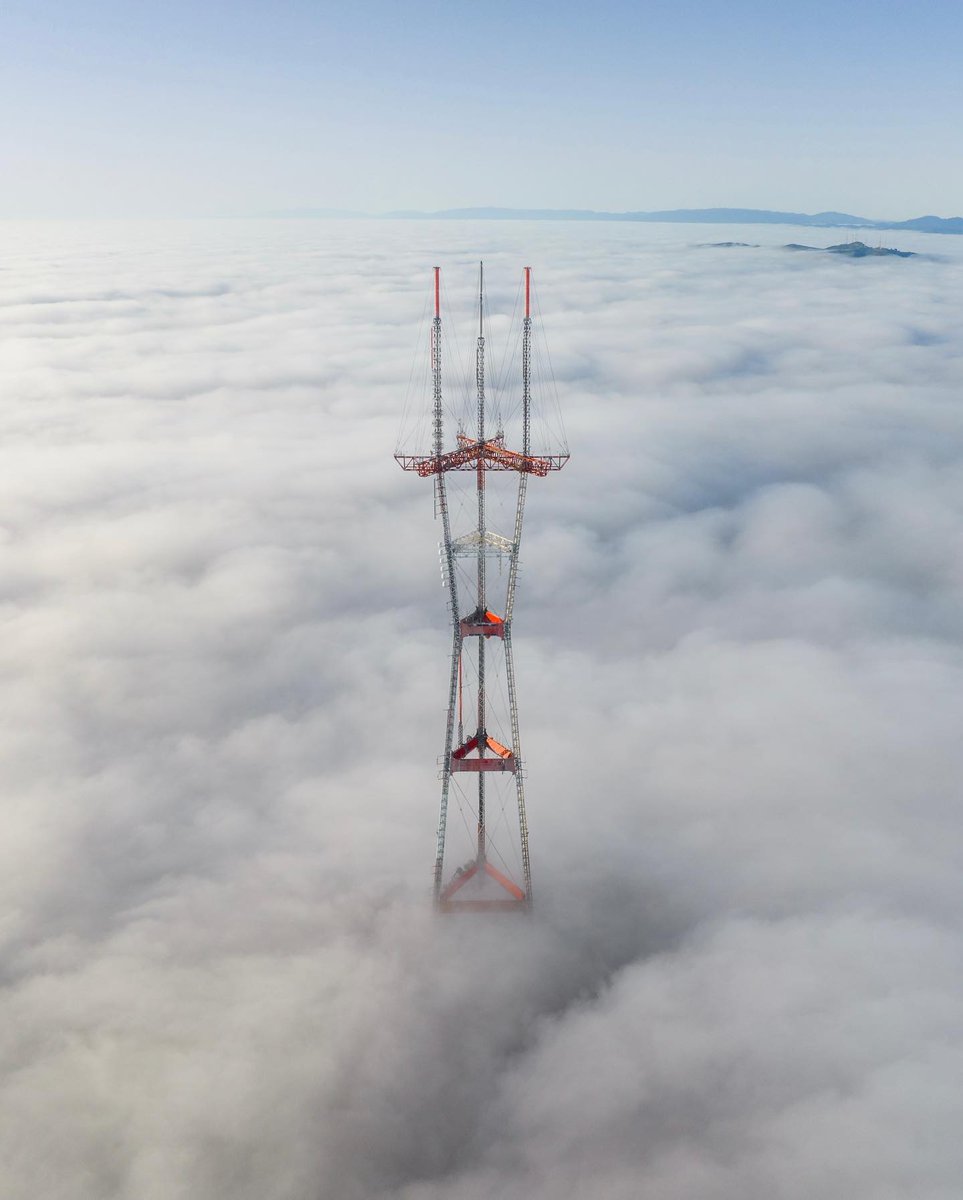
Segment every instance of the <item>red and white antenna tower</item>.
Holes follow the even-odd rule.
[[[562,469],[569,457],[559,419],[553,431],[545,421],[536,422],[554,443],[533,452],[533,344],[531,269],[524,268],[524,315],[521,325],[520,396],[515,385],[497,388],[508,397],[492,403],[486,387],[486,353],[484,267],[480,264],[473,395],[457,414],[448,406],[443,388],[440,267],[434,268],[434,311],[430,340],[431,408],[431,453],[395,453],[401,467],[434,480],[436,515],[442,519],[441,566],[449,598],[453,635],[444,751],[441,763],[441,797],[434,876],[434,897],[439,910],[527,910],[532,904],[532,885],[512,641],[512,621],[528,478]],[[452,858],[448,816],[454,798],[463,821],[462,842],[468,842],[452,870],[445,859]],[[511,449],[506,441],[506,428],[520,426],[521,449]],[[446,448],[446,412],[457,424],[454,444]],[[492,528],[494,515],[500,513],[510,531],[508,537]],[[470,528],[455,535],[453,521],[464,519]]]

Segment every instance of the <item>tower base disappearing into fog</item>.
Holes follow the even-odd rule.
[[[424,424],[413,433],[423,452],[406,452],[400,443],[395,456],[402,468],[434,481],[435,516],[442,521],[441,564],[452,620],[452,645],[434,879],[434,901],[441,911],[529,910],[532,902],[532,884],[512,640],[512,623],[528,477],[543,477],[562,468],[569,458],[555,399],[554,424],[533,400],[533,358],[539,358],[533,338],[531,269],[523,268],[523,318],[505,378],[486,378],[484,267],[480,265],[473,387],[463,385],[460,407],[449,405],[443,385],[443,340],[440,268],[435,267],[429,356],[430,430]],[[520,381],[514,386],[508,381],[520,349]],[[456,426],[455,440],[446,446],[446,418]],[[537,453],[532,450],[533,432],[540,439]],[[448,821],[456,812],[462,824]]]

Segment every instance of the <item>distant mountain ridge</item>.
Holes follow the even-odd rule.
[[[613,212],[584,209],[520,209],[488,206],[440,210],[433,212],[401,210],[376,215],[384,219],[427,220],[551,220],[685,223],[706,224],[784,224],[825,228],[855,228],[871,230],[909,230],[931,233],[963,234],[963,217],[942,217],[927,215],[904,221],[877,220],[829,210],[815,214],[736,208],[679,209],[674,210]],[[301,209],[267,214],[278,217],[344,217],[365,218],[373,214],[323,209]]]
[[[825,228],[840,227],[886,230],[912,230],[934,233],[963,233],[963,217],[944,218],[928,215],[904,221],[877,220],[840,212],[830,211],[815,214],[734,208],[682,209],[645,212],[610,212],[590,210],[516,209],[488,207],[443,210],[429,213],[413,212],[396,212],[384,214],[388,218],[418,219],[577,220],[717,224],[784,224]]]

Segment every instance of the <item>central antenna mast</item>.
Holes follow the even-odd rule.
[[[477,423],[477,443],[485,443],[485,349],[484,326],[484,264],[479,262],[478,333],[476,355]],[[486,612],[485,493],[485,469],[483,461],[479,456],[476,472],[478,526],[476,615]],[[476,738],[480,746],[488,739],[485,727],[485,637],[477,637],[477,727]],[[483,865],[486,859],[485,798],[485,774],[479,771],[478,784],[477,861]]]

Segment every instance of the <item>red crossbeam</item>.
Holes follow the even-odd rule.
[[[515,882],[488,862],[477,861],[460,869],[439,896],[441,904],[472,909],[500,908],[525,903],[527,899],[525,892]],[[455,894],[480,872],[489,876],[512,897],[511,901],[504,898],[488,898],[452,901]]]
[[[451,752],[450,769],[454,772],[469,772],[474,773],[495,771],[516,773],[517,765],[513,751],[488,735],[480,745],[478,736],[475,735]],[[477,758],[467,757],[474,752],[478,754]],[[485,751],[492,751],[490,755]]]
[[[396,461],[406,470],[414,470],[421,478],[455,470],[475,470],[481,460],[486,470],[511,470],[543,477],[553,470],[560,470],[568,460],[568,455],[528,456],[505,448],[501,443],[501,437],[480,442],[460,435],[459,441],[463,443],[458,448],[440,456],[424,455],[396,455]]]

